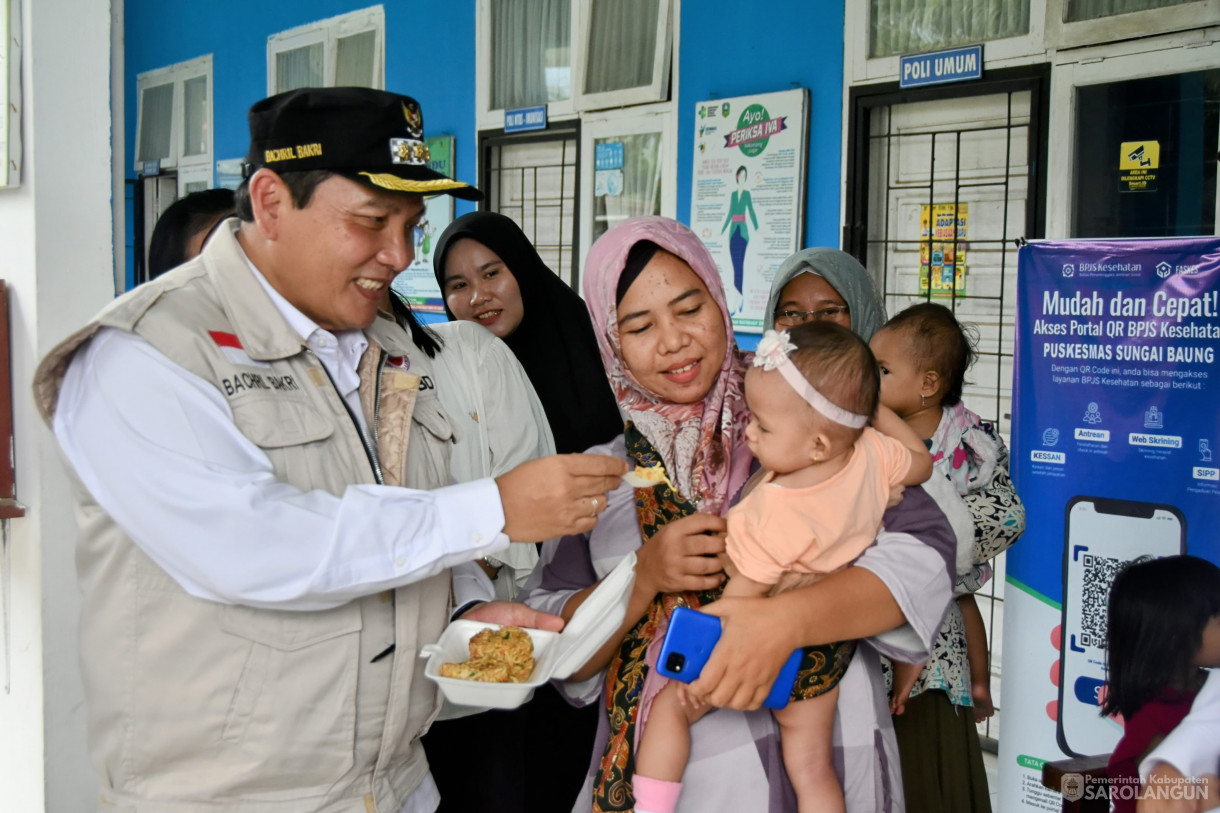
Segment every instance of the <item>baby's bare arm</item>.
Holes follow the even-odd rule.
[[[899,441],[911,452],[911,463],[906,475],[903,479],[903,485],[908,486],[918,485],[926,481],[931,475],[933,466],[931,457],[923,440],[891,409],[882,404],[878,404],[877,412],[873,419],[873,425],[876,430]]]
[[[915,663],[915,664],[893,661],[893,684],[890,705],[891,714],[900,715],[904,713],[907,700],[923,668],[924,663]]]
[[[725,572],[729,578],[725,585],[722,597],[744,598],[757,597],[764,597],[768,595],[773,585],[755,581],[741,574],[725,554],[721,554]]]

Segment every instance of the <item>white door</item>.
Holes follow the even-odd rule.
[[[1020,92],[896,105],[875,110],[871,118],[869,192],[868,267],[884,290],[887,312],[893,314],[918,301],[933,300],[953,309],[960,321],[977,326],[979,359],[968,377],[964,400],[969,408],[997,424],[1006,438],[1010,427],[1013,340],[1016,309],[1016,238],[1025,237],[1030,92]]]
[[[977,329],[978,360],[968,374],[962,397],[967,407],[995,424],[1007,441],[1010,432],[1017,280],[1017,238],[1026,236],[1031,92],[1024,91],[874,107],[870,117],[867,246],[867,266],[884,291],[887,312],[893,315],[912,304],[930,300],[951,308],[960,321]],[[976,596],[987,628],[991,661],[992,697],[998,710],[1000,703],[1001,643],[1005,557],[1003,553],[993,562],[994,576]],[[980,725],[980,734],[998,739],[998,715]]]

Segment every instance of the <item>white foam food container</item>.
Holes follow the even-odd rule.
[[[618,629],[624,619],[634,580],[635,553],[631,553],[614,568],[580,606],[562,632],[526,629],[533,642],[535,666],[529,681],[517,683],[480,682],[440,676],[440,666],[444,663],[458,663],[469,659],[469,640],[483,629],[498,629],[500,625],[483,621],[457,619],[447,626],[437,642],[423,647],[419,656],[426,657],[425,676],[436,683],[447,701],[457,705],[504,709],[516,708],[529,700],[535,688],[550,680],[567,678],[583,665]]]

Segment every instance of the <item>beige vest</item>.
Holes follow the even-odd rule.
[[[428,770],[418,739],[440,708],[434,685],[423,678],[419,648],[436,639],[445,625],[450,598],[449,571],[416,584],[319,612],[278,611],[214,603],[192,597],[138,548],[72,475],[80,533],[77,563],[83,598],[80,634],[92,759],[102,778],[101,810],[147,813],[396,812]],[[238,429],[268,454],[279,480],[304,490],[323,489],[339,496],[347,485],[377,481],[358,430],[319,360],[286,323],[249,269],[231,230],[222,226],[199,258],[113,301],[92,323],[55,348],[40,364],[34,382],[37,404],[48,422],[54,413],[64,370],[75,352],[101,325],[137,333],[175,362],[225,393]],[[367,332],[371,346],[360,363],[361,397],[374,431],[384,483],[428,489],[448,484],[452,431],[431,385],[430,362],[397,325],[381,318]],[[395,654],[369,662],[393,642]]]

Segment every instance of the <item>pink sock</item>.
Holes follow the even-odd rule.
[[[632,783],[635,800],[635,809],[637,813],[674,813],[683,783],[650,778],[635,773]]]

